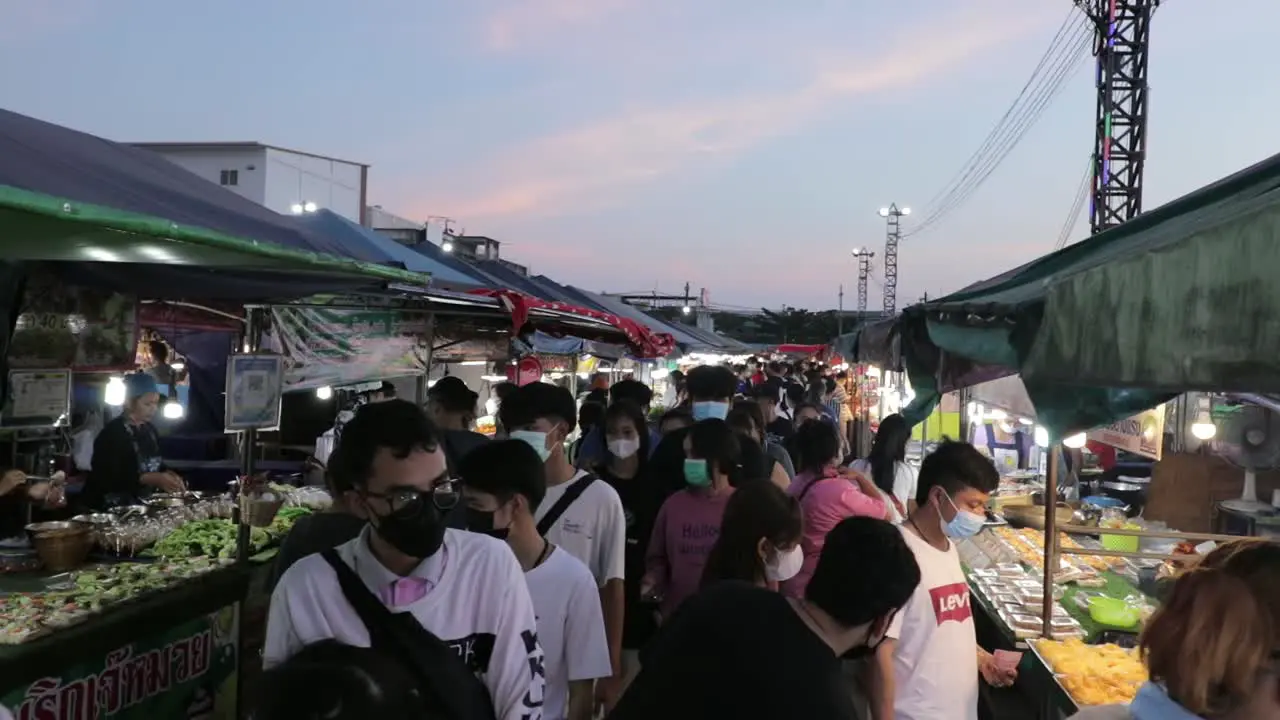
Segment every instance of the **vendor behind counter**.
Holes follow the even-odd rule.
[[[155,378],[148,373],[133,373],[124,377],[126,395],[122,413],[105,425],[94,441],[92,467],[82,495],[84,503],[91,508],[99,509],[133,502],[154,492],[180,492],[186,488],[182,478],[165,467],[160,453],[158,432],[151,422],[159,406],[160,394]]]

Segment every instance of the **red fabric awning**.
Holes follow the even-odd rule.
[[[512,315],[513,334],[518,333],[529,320],[530,311],[538,309],[545,309],[568,313],[605,322],[623,335],[632,352],[639,358],[660,358],[670,354],[676,345],[675,340],[669,333],[654,333],[644,326],[628,318],[561,302],[547,301],[509,289],[498,289],[480,288],[469,290],[470,294],[498,298]]]
[[[782,344],[774,348],[774,352],[781,354],[800,355],[824,355],[829,351],[829,346],[824,344],[807,345],[797,344]]]

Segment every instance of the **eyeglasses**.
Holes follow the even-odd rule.
[[[407,488],[397,489],[387,493],[363,492],[366,496],[384,500],[388,505],[392,513],[409,513],[422,508],[423,504],[428,498],[437,509],[444,511],[454,508],[458,503],[461,497],[452,480],[439,481],[431,490],[423,491]]]

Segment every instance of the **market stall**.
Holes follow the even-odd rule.
[[[245,509],[232,496],[150,495],[144,505],[32,527],[5,543],[0,605],[4,618],[0,656],[0,701],[21,717],[170,717],[174,716],[235,717],[243,657],[243,604],[260,550],[268,552],[284,528],[271,526],[284,497],[255,489]],[[49,314],[25,305],[30,281],[49,276],[59,288],[86,288],[114,299],[95,310],[124,321],[125,332],[136,333],[138,301],[157,298],[204,307],[209,304],[286,303],[320,293],[377,294],[424,288],[427,278],[417,273],[342,259],[328,253],[335,249],[284,218],[209,183],[149,153],[0,111],[0,152],[8,161],[0,169],[0,229],[7,250],[0,266],[0,309],[11,321],[30,311],[59,320],[72,331],[72,353],[101,352],[104,344],[83,342],[121,328],[119,323],[90,324],[98,316],[72,308]],[[248,367],[254,362],[279,363],[279,358],[245,352],[229,360],[225,429],[243,430],[240,474],[254,475],[252,433],[279,407],[278,387],[268,369]],[[236,348],[256,349],[252,313],[243,319],[249,342]],[[16,401],[13,371],[6,368],[5,403]],[[262,518],[261,506],[273,508],[271,520],[253,533],[248,524]],[[4,334],[0,356],[11,357],[11,336]],[[125,343],[108,343],[134,353],[135,334]]]
[[[975,606],[1007,644],[1026,644],[1020,683],[1028,696],[1047,700],[1036,712],[1049,719],[1069,715],[1076,707],[1129,698],[1146,676],[1128,646],[1159,599],[1160,577],[1173,573],[1205,543],[1223,542],[1233,536],[1159,525],[1149,517],[1133,517],[1119,498],[1069,500],[1063,496],[1068,462],[1062,458],[1101,434],[1119,432],[1159,448],[1165,439],[1157,428],[1160,404],[1192,391],[1258,398],[1280,391],[1279,336],[1245,320],[1280,313],[1280,296],[1271,280],[1280,269],[1280,250],[1272,240],[1280,227],[1279,156],[1110,230],[944,298],[905,309],[874,354],[900,353],[916,396],[904,413],[919,422],[945,393],[1018,373],[1044,432],[1047,449],[1040,506],[1023,513],[1025,521],[1038,515],[1041,532],[995,527],[984,531],[967,550]],[[1265,429],[1256,428],[1238,440],[1237,503],[1205,508],[1207,517],[1224,507],[1259,519],[1274,516],[1250,491],[1254,470],[1275,466],[1276,444]],[[1180,477],[1182,490],[1209,483],[1206,471]],[[1155,494],[1167,456],[1154,465],[1150,491]],[[1180,420],[1172,430],[1175,438],[1189,430]]]

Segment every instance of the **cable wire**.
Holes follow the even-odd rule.
[[[1058,237],[1055,250],[1065,247],[1079,220],[1092,188],[1092,181],[1094,166],[1094,160],[1091,154],[1083,176],[1078,188],[1073,203]]]
[[[982,145],[957,175],[960,180],[950,182],[950,189],[940,194],[941,200],[931,201],[932,209],[918,225],[903,233],[903,237],[914,235],[933,225],[967,201],[1021,141],[1062,89],[1091,46],[1092,32],[1086,19],[1073,10],[1072,15],[1066,20],[1020,94]]]

